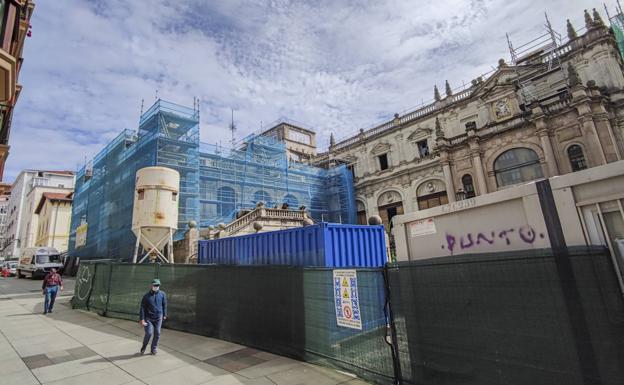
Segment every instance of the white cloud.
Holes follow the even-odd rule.
[[[229,142],[230,107],[235,109],[239,138],[284,115],[318,128],[320,143],[326,144],[331,131],[339,139],[431,98],[434,83],[442,89],[447,78],[454,87],[472,79],[495,66],[499,57],[508,58],[506,31],[520,44],[543,32],[543,11],[547,11],[556,29],[565,33],[565,18],[570,18],[577,28],[583,25],[583,9],[598,5],[590,0],[511,1],[495,0],[442,0],[434,2],[395,0],[381,2],[337,1],[184,1],[61,0],[38,2],[32,19],[33,37],[27,39],[20,82],[25,86],[14,114],[10,154],[4,178],[11,181],[22,168],[74,169],[124,128],[136,129],[142,97],[150,105],[157,89],[161,98],[191,106],[194,95],[202,99],[201,137],[205,142]]]

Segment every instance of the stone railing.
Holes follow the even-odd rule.
[[[390,130],[396,127],[434,113],[443,108],[449,105],[463,100],[469,98],[474,90],[473,86],[468,88],[446,98],[438,102],[434,102],[423,106],[415,110],[409,112],[392,120],[371,128],[335,144],[330,150],[337,151],[347,148],[357,143],[361,140],[365,140]],[[322,156],[326,153],[319,153],[318,156]]]
[[[263,206],[255,208],[255,209],[230,223],[226,225],[223,231],[228,234],[233,234],[250,224],[257,219],[261,218],[266,219],[277,219],[300,220],[307,218],[306,212],[302,210],[294,210],[270,208]]]
[[[546,105],[541,106],[543,110],[546,115],[553,115],[569,107],[570,103],[570,99],[569,98],[565,98]]]
[[[224,231],[228,233],[232,233],[235,232],[249,224],[254,220],[261,216],[260,208],[257,208],[252,211],[248,213],[237,219],[225,226]]]

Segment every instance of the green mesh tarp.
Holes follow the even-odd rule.
[[[105,315],[137,320],[140,300],[154,277],[159,277],[169,300],[169,317],[164,327],[227,340],[278,354],[346,370],[377,384],[401,383],[431,385],[551,385],[624,384],[624,304],[610,256],[606,250],[578,249],[561,256],[548,250],[463,256],[396,263],[381,269],[357,269],[362,322],[362,331],[337,326],[331,269],[272,266],[86,264],[80,265],[73,302],[74,307],[93,310]],[[391,314],[393,328],[387,329],[386,313]],[[561,261],[571,266],[566,274],[562,274]]]
[[[574,277],[560,277],[553,253],[532,251],[501,254],[432,259],[423,261],[398,263],[389,268],[390,299],[399,338],[398,348],[404,383],[413,384],[513,385],[538,384],[624,384],[624,310],[621,294],[608,252],[582,250],[568,253]],[[563,290],[565,286],[578,294],[577,300],[567,305]],[[581,319],[570,317],[582,313]],[[586,337],[579,329],[585,327]]]
[[[362,331],[337,326],[334,302],[332,269],[324,269],[278,266],[229,266],[96,263],[82,265],[78,274],[73,304],[75,308],[89,309],[107,316],[138,320],[140,298],[148,291],[152,278],[158,277],[168,297],[169,308],[164,327],[226,340],[278,354],[349,371],[371,381],[383,384],[392,383],[394,376],[391,349],[385,339],[387,331],[385,309],[383,269],[357,270],[358,288],[362,318]]]

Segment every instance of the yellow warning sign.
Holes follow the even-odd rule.
[[[342,286],[344,287],[348,287],[349,285],[349,284],[346,278],[343,278],[342,282]]]
[[[349,297],[349,293],[348,289],[345,288],[343,292],[343,298],[348,299]]]

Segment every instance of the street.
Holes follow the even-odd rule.
[[[366,383],[346,374],[224,341],[171,330],[163,330],[158,356],[137,354],[144,330],[135,322],[102,317],[97,314],[71,309],[69,302],[73,293],[74,279],[65,278],[65,290],[58,295],[53,314],[43,315],[43,296],[41,292],[41,280],[11,278],[0,278],[0,383],[4,385],[57,384],[186,384],[249,384],[253,385],[298,384],[341,384],[358,385]]]

